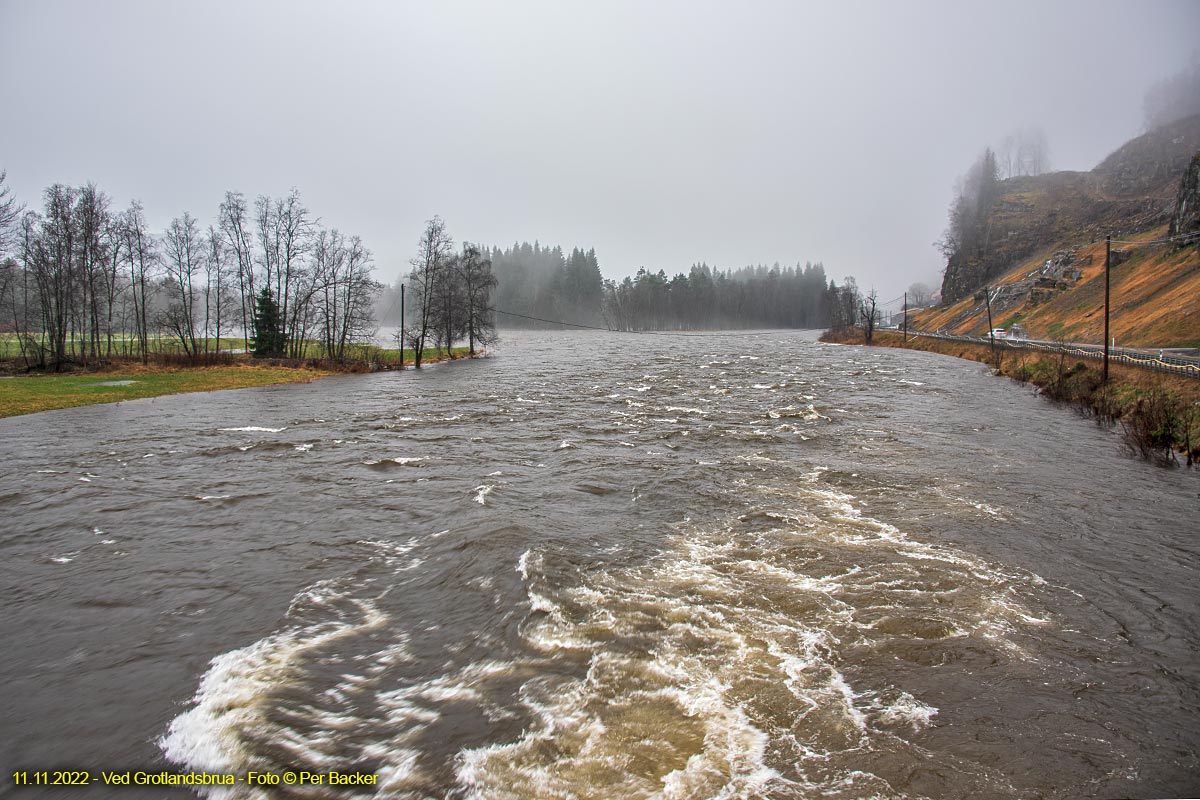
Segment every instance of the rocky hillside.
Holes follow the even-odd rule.
[[[1200,246],[1145,243],[1200,229],[1200,119],[1200,115],[1173,123],[1128,142],[1090,172],[1062,172],[1003,180],[987,218],[987,245],[983,258],[949,260],[942,293],[951,302],[918,315],[916,324],[923,329],[945,329],[963,333],[984,333],[988,328],[983,286],[992,286],[992,325],[1004,328],[1018,323],[1034,338],[1100,342],[1103,336],[1104,236],[1110,235],[1119,242],[1113,245],[1111,334],[1122,344],[1147,347],[1200,346]]]
[[[998,195],[987,216],[985,238],[980,252],[950,257],[944,277],[941,296],[948,302],[958,301],[1043,252],[1048,259],[1054,252],[1113,235],[1121,238],[1167,224],[1173,212],[1181,177],[1200,147],[1200,115],[1170,124],[1134,139],[1115,151],[1091,172],[1060,172],[1007,179],[998,183]]]

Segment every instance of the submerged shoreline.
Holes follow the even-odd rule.
[[[196,365],[142,364],[140,360],[111,361],[95,367],[70,372],[12,375],[0,378],[0,419],[47,411],[185,393],[218,391],[295,383],[307,383],[337,374],[364,373],[411,368],[413,361],[407,350],[403,364],[359,361],[341,363],[311,360],[252,359],[242,356],[222,365]],[[473,357],[455,347],[452,354],[440,353],[422,358],[423,366]]]
[[[1200,381],[1157,373],[1119,364],[1110,364],[1110,378],[1106,386],[1098,365],[1073,358],[1016,350],[991,350],[987,345],[925,337],[904,338],[893,331],[875,331],[870,345],[932,352],[990,365],[995,373],[1037,387],[1039,393],[1096,417],[1098,422],[1122,426],[1125,444],[1133,453],[1151,461],[1164,464],[1184,463],[1190,466],[1200,462]],[[826,331],[820,338],[824,343],[864,345],[862,329],[853,328],[841,331]]]

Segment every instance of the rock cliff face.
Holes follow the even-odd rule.
[[[1169,235],[1173,236],[1200,233],[1200,152],[1196,152],[1183,176],[1170,222]],[[1182,243],[1183,246],[1200,245],[1200,240],[1194,241],[1189,240]]]
[[[1108,235],[1128,235],[1166,223],[1177,209],[1177,194],[1181,198],[1180,179],[1200,147],[1200,115],[1169,124],[1129,141],[1090,172],[1061,172],[1005,180],[999,184],[1000,192],[987,217],[985,244],[980,253],[952,255],[948,260],[942,287],[943,302],[949,304],[963,298],[1042,251],[1049,257],[1054,251],[1086,244]],[[1195,225],[1200,203],[1194,187],[1184,212]]]

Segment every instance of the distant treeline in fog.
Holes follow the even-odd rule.
[[[498,284],[492,297],[500,325],[511,327],[556,327],[547,321],[625,330],[677,330],[739,328],[824,328],[841,315],[848,290],[855,304],[859,298],[852,278],[842,288],[827,279],[823,264],[752,266],[726,271],[703,264],[694,264],[688,272],[669,276],[663,271],[639,270],[636,275],[619,280],[604,280],[595,249],[572,248],[568,254],[562,247],[523,242],[504,248],[484,248]],[[399,287],[391,287],[378,306],[390,312],[383,321],[397,323],[393,298]]]

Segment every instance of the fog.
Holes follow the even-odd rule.
[[[942,234],[955,183],[982,149],[1019,130],[1042,129],[1053,169],[1088,169],[1143,128],[1145,90],[1190,63],[1200,22],[1200,5],[1192,0],[1150,2],[866,3],[297,3],[28,2],[0,0],[0,164],[19,199],[36,208],[47,184],[95,182],[121,206],[138,197],[158,230],[185,210],[210,223],[226,190],[282,196],[295,186],[323,223],[360,236],[374,253],[378,279],[392,281],[407,267],[426,219],[440,213],[455,238],[502,246],[525,240],[594,248],[605,277],[627,276],[642,266],[672,274],[700,261],[730,269],[756,263],[820,261],[835,280],[850,275],[888,300],[917,279],[935,285],[943,260],[931,244]]]

